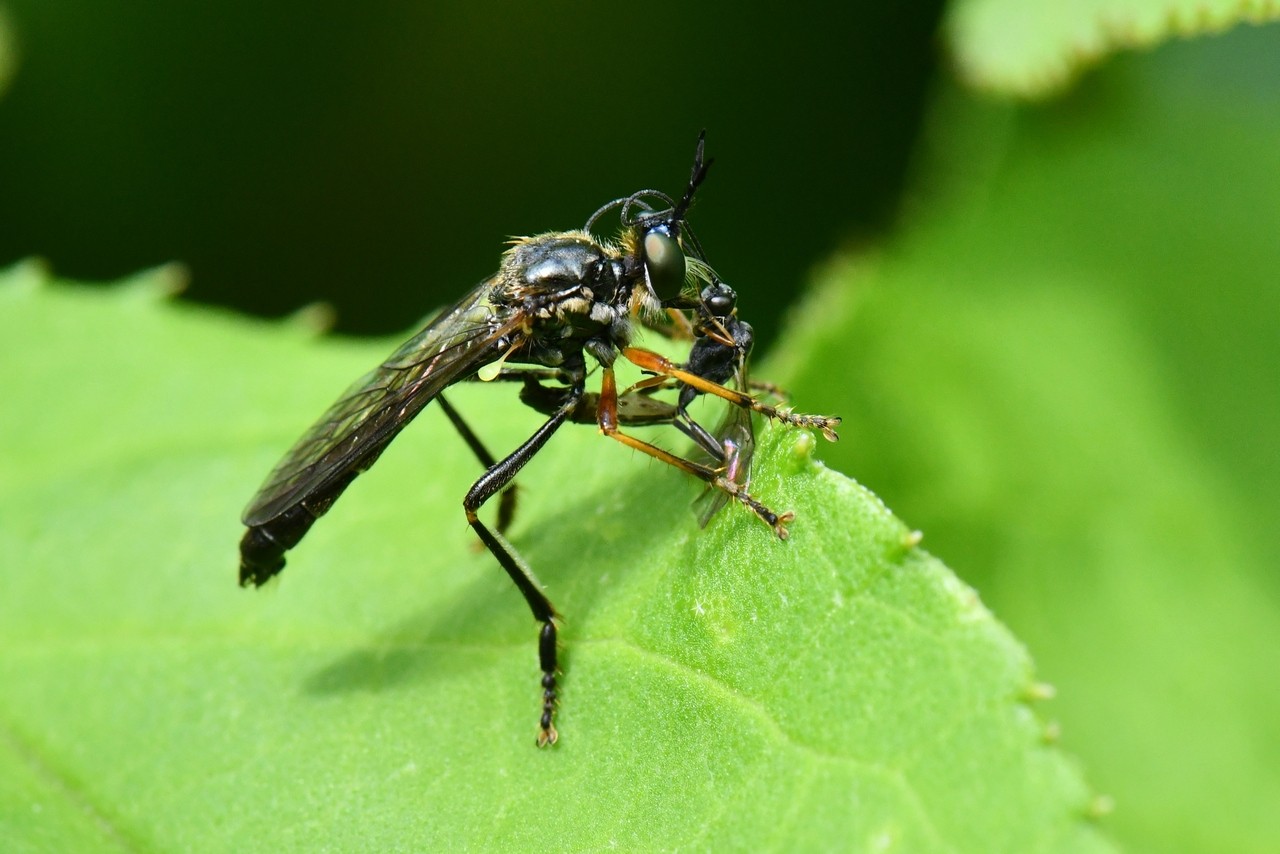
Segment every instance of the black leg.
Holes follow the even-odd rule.
[[[486,470],[494,467],[497,461],[466,422],[462,418],[459,413],[442,394],[436,398],[442,410],[468,446]],[[517,498],[516,484],[510,483],[501,493],[496,523],[496,530],[504,535],[513,521]]]
[[[556,681],[557,663],[555,609],[510,545],[500,536],[494,534],[479,519],[476,511],[490,498],[507,487],[521,469],[543,446],[574,410],[583,394],[583,387],[580,382],[570,390],[564,403],[534,434],[506,458],[493,464],[473,485],[462,502],[467,520],[480,539],[510,577],[526,600],[535,618],[542,623],[539,641],[539,661],[542,672],[543,706],[537,745],[554,744],[558,737],[553,721],[556,704]]]

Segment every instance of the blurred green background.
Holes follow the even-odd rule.
[[[65,275],[101,280],[176,259],[195,271],[186,297],[276,316],[321,299],[334,305],[340,331],[395,333],[492,273],[506,236],[580,227],[600,203],[647,186],[679,193],[687,176],[697,132],[707,127],[710,153],[719,161],[694,220],[715,264],[754,304],[753,321],[766,338],[774,333],[778,311],[796,296],[810,264],[830,253],[844,236],[881,227],[893,211],[922,114],[941,4],[794,4],[780,8],[662,1],[618,8],[572,3],[299,2],[192,4],[19,0],[8,4],[23,59],[0,114],[0,263],[39,253]]]
[[[214,9],[10,0],[22,60],[0,110],[0,263],[38,252],[69,275],[104,279],[173,258],[193,268],[188,298],[274,316],[319,298],[335,304],[343,331],[396,331],[492,271],[503,235],[578,225],[600,202],[643,186],[679,190],[700,127],[718,163],[693,218],[710,256],[766,338],[785,332],[760,370],[788,384],[800,406],[844,415],[843,441],[822,456],[878,493],[1029,647],[1042,677],[1059,688],[1049,712],[1093,785],[1117,804],[1105,827],[1135,850],[1280,851],[1280,533],[1280,64],[1280,27],[1229,26],[1258,4],[1119,1],[1025,9],[995,0],[904,8],[791,6],[762,13],[727,4],[645,6],[604,13],[585,6],[272,5],[226,4]]]

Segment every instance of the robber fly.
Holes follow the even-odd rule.
[[[717,282],[684,218],[710,165],[700,135],[689,183],[679,201],[650,188],[607,203],[591,216],[582,230],[550,233],[513,240],[496,273],[434,319],[340,397],[277,464],[242,515],[247,529],[240,543],[240,584],[259,586],[283,570],[286,552],[295,546],[359,474],[368,469],[409,421],[435,399],[486,469],[462,499],[466,520],[520,591],[541,627],[538,646],[543,694],[537,745],[554,744],[558,664],[556,610],[502,534],[512,517],[515,477],[564,422],[590,420],[607,436],[685,471],[748,508],[784,539],[790,514],[776,514],[749,494],[743,484],[725,476],[724,465],[706,465],[680,457],[624,432],[620,426],[648,423],[639,391],[618,393],[613,367],[620,356],[652,375],[787,424],[818,429],[833,441],[839,418],[795,414],[757,401],[745,387],[725,388],[719,372],[692,358],[687,366],[631,344],[636,320],[657,328],[665,310],[683,317],[702,301],[689,295]],[[523,399],[550,417],[532,435],[503,459],[494,458],[442,393],[453,384],[471,380],[524,382]],[[599,218],[618,209],[622,228],[617,242],[600,240],[591,233]],[[501,493],[496,533],[477,516],[482,504]],[[602,370],[600,392],[587,393],[588,357]]]

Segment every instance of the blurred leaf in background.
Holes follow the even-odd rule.
[[[796,394],[833,393],[828,377],[836,365],[846,379],[837,395],[847,438],[831,455],[925,532],[929,548],[946,557],[1030,646],[1057,694],[1065,744],[1084,758],[1094,784],[1116,799],[1116,835],[1138,850],[1270,851],[1280,842],[1280,617],[1275,518],[1280,514],[1280,335],[1280,241],[1280,29],[1245,27],[1220,38],[1170,44],[1149,55],[1116,57],[1070,93],[1044,105],[996,104],[950,88],[938,102],[902,235],[882,249],[832,268],[791,326],[808,344],[788,354],[804,366]],[[951,47],[968,63],[982,47],[958,38]],[[1020,11],[1005,4],[1007,32],[1014,33]],[[1011,91],[1038,79],[1033,68]]]
[[[1276,6],[1268,0],[1080,0],[1070,3],[1025,4],[1012,0],[957,0],[949,9],[946,23],[958,75],[972,88],[1001,94],[1037,98],[1060,92],[1082,72],[1120,50],[1154,47],[1176,37],[1194,37],[1229,29],[1244,21],[1264,22],[1276,18]]]

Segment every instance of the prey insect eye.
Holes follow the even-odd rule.
[[[666,301],[678,296],[684,285],[686,269],[685,256],[678,239],[672,235],[670,227],[665,224],[648,229],[643,238],[642,247],[644,264],[648,283],[659,300]]]
[[[723,283],[718,283],[707,287],[703,290],[700,297],[710,314],[715,317],[727,317],[733,312],[736,302],[736,293],[727,285]]]

